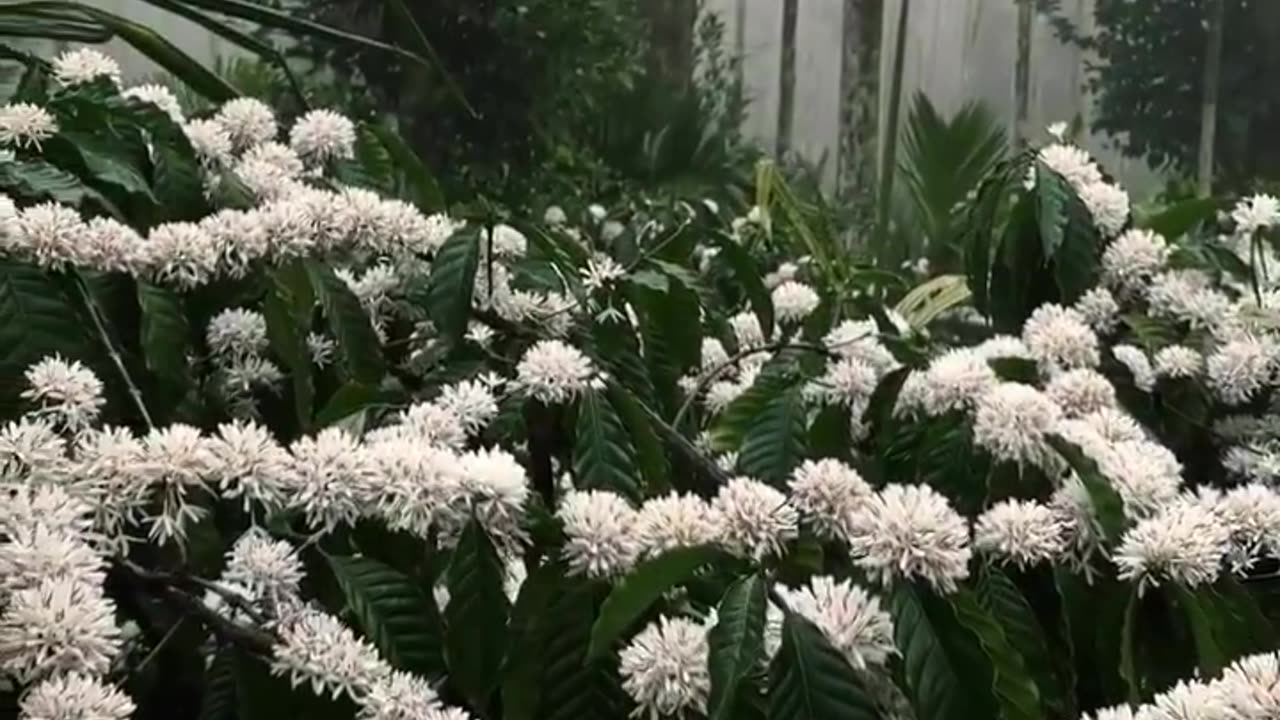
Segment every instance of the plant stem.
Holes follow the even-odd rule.
[[[1225,0],[1210,0],[1208,26],[1209,30],[1203,68],[1200,139],[1197,168],[1197,190],[1200,197],[1210,197],[1212,189],[1217,112],[1224,38]]]
[[[142,393],[134,382],[119,352],[112,341],[104,321],[99,307],[83,278],[77,274],[74,279],[82,299],[102,342],[124,382],[128,392],[142,418],[149,429],[155,429],[154,423],[144,401]]]
[[[134,675],[140,674],[146,667],[163,649],[187,620],[186,616],[177,619],[161,639],[148,653],[143,659],[130,673]]]
[[[882,130],[883,148],[877,197],[877,211],[873,257],[882,264],[890,262],[888,243],[893,188],[897,165],[896,159],[899,129],[899,121],[908,24],[910,7],[910,0],[902,0],[895,42],[894,62],[889,94],[886,122]]]

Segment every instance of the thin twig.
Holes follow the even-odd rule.
[[[83,301],[103,344],[122,378],[130,396],[149,430],[156,428],[143,399],[142,393],[134,382],[125,365],[108,332],[99,307],[83,278],[77,275],[75,281]]]
[[[231,606],[242,612],[256,623],[265,625],[266,619],[243,596],[218,583],[192,575],[150,570],[144,568],[129,560],[121,560],[120,564],[136,576],[149,583],[161,584],[177,588],[198,588],[216,594]]]
[[[144,658],[130,673],[134,675],[140,674],[145,667],[151,662],[176,634],[176,633],[187,620],[187,615],[177,619],[161,639],[148,653]]]
[[[713,381],[719,377],[726,370],[732,367],[745,358],[755,354],[793,349],[802,350],[831,357],[836,355],[831,349],[823,345],[803,342],[782,341],[768,345],[741,350],[722,362],[711,370],[700,375],[695,387],[678,410],[672,422],[675,428],[680,428],[685,417],[698,397],[702,395]]]

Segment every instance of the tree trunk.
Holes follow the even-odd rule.
[[[1198,194],[1203,197],[1211,195],[1214,170],[1214,150],[1216,133],[1217,110],[1222,58],[1225,10],[1225,0],[1209,0],[1209,30],[1204,61],[1204,70],[1202,87],[1201,128],[1197,168],[1198,172],[1197,187]]]
[[[854,202],[875,185],[877,170],[876,144],[879,102],[879,82],[884,0],[845,0],[841,86],[841,105],[839,139],[839,160],[837,178],[838,195]]]
[[[780,160],[791,147],[795,91],[795,74],[796,32],[798,9],[797,0],[781,0],[784,4],[783,18],[779,100],[778,111],[778,129],[775,152]]]
[[[643,5],[647,11],[650,27],[650,69],[665,85],[678,91],[686,90],[692,80],[694,60],[694,37],[698,3],[694,0],[647,0]]]
[[[1017,53],[1015,63],[1014,94],[1015,119],[1014,128],[1015,145],[1020,148],[1026,147],[1031,131],[1029,127],[1030,83],[1032,53],[1031,49],[1034,11],[1030,0],[1018,0],[1017,35]]]
[[[890,83],[886,121],[881,133],[883,140],[877,197],[877,208],[874,253],[883,265],[888,265],[896,259],[889,246],[893,187],[897,166],[896,159],[898,142],[902,87],[910,6],[910,0],[902,0],[895,39],[894,63]]]

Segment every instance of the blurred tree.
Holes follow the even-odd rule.
[[[1130,156],[1144,158],[1153,167],[1168,169],[1190,178],[1196,174],[1202,124],[1206,52],[1210,45],[1211,14],[1216,0],[1095,0],[1093,34],[1085,34],[1062,14],[1063,0],[1037,0],[1040,9],[1051,17],[1059,36],[1096,53],[1096,61],[1089,65],[1087,87],[1096,97],[1092,126],[1114,136],[1120,149]],[[1280,122],[1280,3],[1275,0],[1224,0],[1223,43],[1220,69],[1213,158],[1215,185],[1224,190],[1240,190],[1260,176],[1280,174],[1280,146],[1273,139]]]

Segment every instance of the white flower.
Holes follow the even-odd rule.
[[[465,338],[468,341],[483,348],[489,347],[495,336],[494,330],[487,325],[475,322],[469,323]]]
[[[570,492],[563,497],[556,514],[563,524],[567,539],[562,552],[571,574],[599,578],[609,578],[623,575],[633,566],[641,550],[636,531],[637,513],[621,496],[608,491],[589,490]]]
[[[150,230],[144,248],[146,263],[152,275],[160,282],[171,283],[183,290],[189,290],[208,282],[213,276],[217,268],[219,259],[219,249],[212,237],[196,224],[184,222],[158,224]]]
[[[101,77],[118,86],[121,79],[121,68],[114,59],[94,49],[87,47],[81,47],[74,50],[63,52],[52,61],[54,79],[61,85],[65,87],[91,82]]]
[[[1177,378],[1186,378],[1193,377],[1199,374],[1203,367],[1203,359],[1199,352],[1189,347],[1178,345],[1162,348],[1154,357],[1155,371],[1158,377]]]
[[[527,253],[527,239],[518,229],[506,224],[496,224],[491,235],[491,250],[496,257],[507,258],[521,258]],[[482,237],[481,248],[487,247]],[[489,237],[488,233],[484,233],[484,237]]]
[[[1134,718],[1141,720],[1224,720],[1235,717],[1229,713],[1218,693],[1216,686],[1194,681],[1179,680],[1172,688],[1153,697],[1150,704],[1139,709]]]
[[[100,586],[105,578],[105,562],[101,554],[73,533],[68,533],[62,528],[47,525],[39,518],[33,518],[33,523],[10,528],[8,542],[0,544],[0,598],[15,591],[37,587],[45,579],[75,581],[91,586]]]
[[[610,243],[626,232],[626,226],[622,223],[616,220],[606,220],[601,227],[601,239],[607,243]]]
[[[711,337],[704,337],[701,342],[700,361],[700,367],[703,372],[710,373],[726,365],[729,361],[729,356],[723,345],[718,339]]]
[[[1123,344],[1114,346],[1112,349],[1115,359],[1127,368],[1132,376],[1134,386],[1144,392],[1150,392],[1155,388],[1156,375],[1146,354],[1140,349],[1132,345]]]
[[[143,459],[139,477],[156,488],[161,495],[160,513],[151,518],[150,536],[161,542],[184,538],[187,528],[208,511],[188,502],[189,494],[206,488],[206,483],[215,467],[215,460],[205,440],[196,428],[176,423],[163,428],[152,429],[143,439]]]
[[[66,450],[65,441],[47,420],[35,418],[25,417],[0,426],[0,485],[7,483],[27,483],[58,478],[62,473]]]
[[[227,555],[227,563],[222,577],[224,581],[243,588],[253,600],[266,603],[270,607],[297,601],[304,572],[301,561],[293,547],[286,542],[272,539],[264,532],[252,528],[239,538]]]
[[[1105,249],[1101,260],[1103,277],[1107,284],[1121,291],[1130,292],[1138,291],[1155,276],[1164,270],[1171,251],[1163,237],[1149,230],[1135,228],[1124,233],[1111,242]]]
[[[456,415],[468,434],[476,434],[486,426],[497,415],[499,410],[496,398],[490,389],[480,380],[453,383],[444,387],[435,402],[440,407]]]
[[[820,302],[818,294],[809,286],[795,281],[786,281],[772,291],[772,300],[778,321],[785,323],[797,323],[803,320],[816,309]]]
[[[128,88],[121,93],[123,97],[130,98],[154,105],[158,109],[167,114],[173,122],[180,125],[185,122],[184,114],[180,103],[176,95],[167,87],[157,84],[146,84]]]
[[[225,359],[262,354],[268,348],[266,320],[263,315],[257,311],[240,308],[230,308],[220,312],[211,319],[206,330],[206,339],[213,353]]]
[[[102,383],[94,373],[78,361],[67,362],[57,355],[43,359],[29,367],[24,374],[29,388],[22,393],[23,398],[39,406],[41,415],[51,416],[67,428],[77,431],[86,428],[96,421],[105,402]]]
[[[1125,504],[1126,511],[1134,516],[1141,517],[1157,512],[1175,499],[1181,482],[1181,465],[1171,451],[1158,444],[1143,440],[1115,442],[1109,451],[1097,458],[1099,470],[1112,481]]]
[[[746,311],[733,316],[728,320],[740,350],[763,347],[770,340],[765,337],[757,316],[754,312]]]
[[[320,164],[337,159],[349,159],[354,157],[354,146],[356,138],[355,127],[351,120],[343,115],[327,109],[317,109],[307,113],[297,120],[292,127],[289,134],[290,146],[299,156],[314,164]]]
[[[377,684],[386,680],[393,670],[380,658],[372,645],[360,638],[333,616],[310,608],[304,608],[279,627],[280,642],[273,647],[272,673],[279,675],[288,674],[292,687],[307,684],[317,696],[327,694],[336,699],[344,693],[353,698],[362,698]]]
[[[626,276],[626,270],[611,257],[601,253],[596,253],[588,262],[586,267],[579,270],[584,286],[589,292],[595,292],[610,286],[618,280]]]
[[[1062,121],[1058,121],[1047,126],[1046,131],[1048,134],[1060,143],[1065,141],[1066,134],[1069,130],[1069,124]]]
[[[1086,714],[1082,716],[1082,720],[1135,720],[1135,716],[1133,710],[1127,705],[1117,705],[1107,708],[1103,708],[1096,711],[1094,715]]]
[[[654,556],[677,548],[698,546],[715,542],[722,535],[722,519],[706,500],[695,495],[671,493],[665,496],[649,499],[642,506],[635,520],[635,534],[645,555]]]
[[[25,485],[18,486],[7,494],[6,502],[0,505],[0,533],[19,538],[35,537],[37,526],[76,539],[87,539],[91,537],[92,523],[90,516],[91,509],[86,502],[69,494],[62,486],[42,484],[37,486]]]
[[[1096,371],[1088,367],[1056,373],[1045,387],[1045,393],[1050,400],[1059,406],[1064,414],[1069,417],[1080,417],[1096,411],[1117,405],[1114,387],[1106,378]]]
[[[1280,223],[1280,200],[1272,196],[1264,194],[1257,194],[1250,197],[1241,199],[1234,208],[1231,214],[1238,235],[1252,237],[1259,229],[1266,229]]]
[[[1013,563],[1024,568],[1042,562],[1052,562],[1060,557],[1066,549],[1068,538],[1068,528],[1060,513],[1049,507],[1033,501],[1007,500],[993,505],[976,520],[974,531],[974,546],[979,550],[990,554],[1003,562]]]
[[[273,112],[269,106],[255,98],[236,98],[223,104],[212,119],[223,128],[230,140],[234,150],[243,150],[268,141],[274,140],[277,134],[277,123]]]
[[[395,671],[388,676],[381,678],[372,684],[367,694],[360,699],[360,720],[430,720],[440,717],[442,708],[437,694],[428,681],[403,671]]]
[[[1263,720],[1280,716],[1280,655],[1274,652],[1248,656],[1238,660],[1225,670],[1220,680],[1216,683],[1219,696],[1240,720]]]
[[[591,219],[598,223],[604,220],[607,216],[607,211],[601,204],[590,204],[587,209]]]
[[[920,378],[916,387],[917,397],[903,388],[904,399],[900,394],[900,400],[908,410],[917,404],[929,416],[939,416],[951,411],[973,408],[977,402],[997,381],[996,376],[986,359],[971,350],[963,348],[949,351],[931,362],[929,368],[922,374],[912,375]]]
[[[619,671],[624,689],[638,705],[637,712],[645,715],[652,720],[673,716],[686,716],[690,712],[705,713],[711,682],[708,666],[708,644],[706,627],[686,618],[661,617],[635,636],[619,654]]]
[[[0,620],[0,669],[26,682],[45,675],[72,672],[101,675],[107,672],[121,645],[121,632],[114,622],[115,605],[99,588],[74,579],[44,579],[38,586],[13,593]]]
[[[848,537],[853,562],[885,585],[896,579],[923,580],[940,592],[954,592],[958,581],[968,578],[971,551],[968,545],[968,528],[964,519],[951,508],[946,498],[927,486],[891,484],[869,498],[854,515]]]
[[[29,147],[40,148],[40,143],[58,133],[58,125],[54,116],[43,108],[29,103],[10,103],[0,107],[0,145],[7,145],[19,148]]]
[[[529,495],[529,487],[524,469],[511,454],[500,449],[470,451],[460,457],[462,469],[462,490],[467,496],[464,517],[456,519],[455,524],[474,516],[493,540],[499,544],[512,545],[522,540],[525,534],[521,525]]]
[[[1096,332],[1102,334],[1108,333],[1114,329],[1118,322],[1119,306],[1111,292],[1102,287],[1096,287],[1084,293],[1077,301],[1073,308],[1082,315],[1089,326]]]
[[[542,340],[530,347],[518,363],[516,384],[536,399],[549,404],[566,402],[594,389],[603,389],[603,381],[588,358],[575,348],[558,340]]]
[[[1230,342],[1217,349],[1206,361],[1206,372],[1209,387],[1220,400],[1232,405],[1241,404],[1247,401],[1263,388],[1275,382],[1278,361],[1280,357],[1280,345],[1269,339],[1246,338]]]
[[[23,209],[16,218],[8,223],[8,236],[5,240],[6,250],[25,256],[44,268],[56,268],[66,263],[76,263],[80,258],[79,243],[84,232],[84,226],[77,212],[65,206],[52,202],[39,204]]]
[[[49,678],[34,686],[21,698],[20,707],[22,720],[129,720],[136,708],[131,699],[118,689],[97,679],[77,673],[70,673]]]
[[[1022,337],[1031,355],[1043,369],[1069,369],[1079,367],[1096,367],[1100,361],[1097,336],[1079,312],[1053,304],[1046,304],[1037,308],[1024,324]]]
[[[373,431],[367,438],[370,442],[381,435],[412,439],[423,444],[459,449],[466,443],[466,432],[461,420],[455,413],[434,403],[423,402],[412,405],[399,415],[399,424]]]
[[[1095,225],[1104,237],[1112,237],[1119,233],[1129,219],[1130,201],[1128,194],[1121,187],[1102,181],[1078,188],[1079,197],[1092,215]]]
[[[872,489],[855,469],[835,459],[807,460],[793,472],[788,485],[791,497],[790,502],[814,528],[819,536],[830,539],[843,537],[847,534],[855,512],[872,494]]]
[[[568,220],[567,216],[564,210],[557,205],[550,205],[544,212],[543,221],[545,225],[555,226],[564,225]]]
[[[1031,386],[1010,382],[997,385],[979,399],[973,425],[974,443],[990,452],[995,459],[1035,465],[1041,463],[1047,451],[1046,436],[1055,429],[1062,412],[1053,401]]]
[[[1038,159],[1048,167],[1064,177],[1074,187],[1079,189],[1102,181],[1101,172],[1087,152],[1080,148],[1062,143],[1054,143],[1041,148],[1038,154]]]
[[[219,425],[216,436],[206,444],[213,459],[212,475],[217,479],[222,496],[230,499],[243,497],[246,508],[251,500],[271,508],[276,508],[284,503],[286,493],[295,483],[292,473],[292,457],[271,435],[265,428],[253,422],[236,421]]]
[[[135,273],[139,266],[143,244],[142,237],[131,228],[112,218],[104,217],[94,217],[84,224],[80,242],[80,248],[77,254],[79,263],[104,272],[120,272]]]
[[[807,586],[798,589],[778,588],[779,593],[793,612],[810,621],[823,633],[834,648],[840,652],[854,669],[863,670],[870,666],[884,665],[889,655],[896,653],[893,638],[894,629],[892,619],[882,608],[877,598],[848,580],[839,581],[829,576],[813,576]]]
[[[860,415],[878,385],[879,377],[875,369],[858,358],[843,358],[838,361],[828,365],[825,374],[820,378],[806,385],[805,394],[823,404],[838,405],[852,409],[855,415]]]
[[[204,164],[219,167],[229,164],[233,150],[231,137],[224,126],[214,120],[194,120],[188,122],[183,126],[184,132],[193,149]]]
[[[1212,511],[1192,502],[1176,502],[1152,517],[1141,520],[1125,533],[1113,559],[1119,571],[1118,578],[1138,582],[1140,591],[1168,580],[1190,588],[1213,582],[1218,576],[1223,560],[1229,549],[1230,531]]]
[[[340,524],[353,524],[367,506],[377,476],[368,455],[355,438],[339,427],[329,427],[312,437],[304,437],[295,441],[290,448],[293,459],[291,478],[296,484],[292,494],[291,505],[304,509],[309,524],[318,529],[331,530]]]
[[[843,357],[857,358],[876,369],[878,374],[884,374],[898,366],[896,359],[879,341],[879,330],[874,320],[844,320],[824,336],[823,343],[829,350]]]
[[[1197,270],[1183,269],[1164,273],[1153,280],[1147,291],[1150,314],[1157,317],[1171,317],[1188,323],[1195,329],[1207,329],[1216,332],[1233,327],[1238,320],[1237,309],[1229,297],[1212,287],[1210,277]]]
[[[735,477],[720,488],[711,506],[722,518],[724,534],[720,541],[734,554],[759,560],[769,555],[780,556],[786,544],[798,536],[799,514],[784,494],[761,482],[745,477]]]

